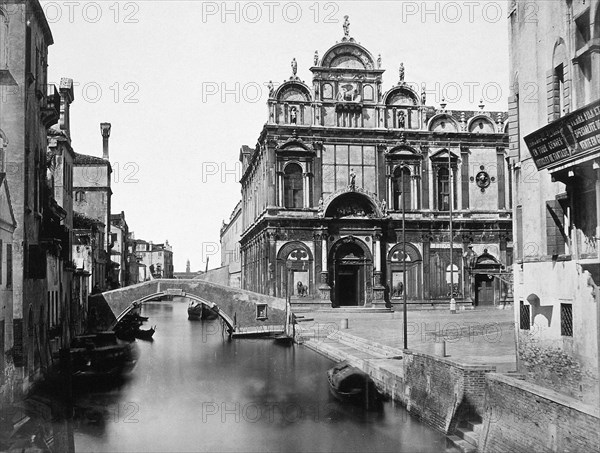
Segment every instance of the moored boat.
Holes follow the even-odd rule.
[[[382,397],[369,375],[356,367],[350,365],[346,360],[337,364],[327,372],[331,392],[338,400],[361,406],[368,410],[378,410],[382,408]]]
[[[193,300],[189,303],[187,311],[188,315],[188,319],[192,319],[194,320],[203,318],[202,317],[202,303]]]
[[[156,330],[156,326],[146,330],[144,329],[139,329],[136,331],[134,333],[135,338],[142,340],[151,341],[154,334]]]
[[[103,379],[120,377],[132,371],[136,364],[139,355],[136,344],[119,340],[113,330],[89,335],[78,336],[73,339],[70,351],[74,379]]]
[[[202,309],[201,319],[206,320],[212,320],[217,318],[218,316],[218,312],[216,309],[208,307],[207,305],[201,303]]]

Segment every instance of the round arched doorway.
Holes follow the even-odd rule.
[[[368,248],[362,241],[354,238],[344,238],[336,243],[331,249],[330,269],[332,292],[333,297],[332,304],[334,307],[345,306],[363,306],[372,300],[371,296],[372,286],[370,277],[372,270],[372,258]]]

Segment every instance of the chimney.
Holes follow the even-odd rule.
[[[111,129],[111,124],[109,123],[101,123],[100,125],[101,129],[101,133],[103,138],[103,159],[108,160],[109,160],[109,144],[108,146]]]
[[[70,139],[70,105],[74,100],[73,80],[69,78],[61,78],[59,87],[59,91],[61,99],[59,125],[60,129],[64,131]]]

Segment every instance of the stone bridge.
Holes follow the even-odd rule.
[[[88,314],[88,326],[90,331],[112,329],[120,319],[137,306],[154,299],[169,296],[180,296],[195,300],[206,305],[211,308],[215,308],[221,318],[227,325],[230,333],[237,335],[267,332],[282,332],[285,324],[285,300],[264,295],[236,288],[228,287],[200,280],[157,279],[94,295],[89,295]]]

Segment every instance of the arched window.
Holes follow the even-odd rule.
[[[284,171],[284,206],[287,208],[303,208],[303,187],[302,168],[297,164],[293,163],[287,165]]]
[[[438,171],[437,177],[438,193],[438,211],[449,211],[450,207],[450,180],[448,168],[441,167]]]
[[[393,209],[398,211],[404,209],[408,210],[411,209],[411,174],[408,167],[397,167],[394,172],[393,199]]]

